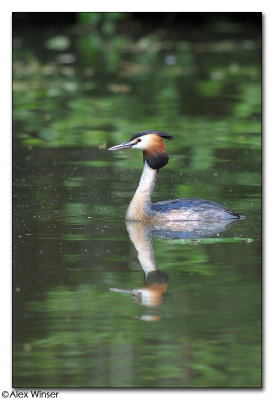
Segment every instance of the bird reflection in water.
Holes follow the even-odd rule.
[[[161,272],[158,267],[155,258],[152,243],[152,238],[165,239],[191,239],[195,240],[214,236],[234,225],[238,220],[221,220],[217,221],[173,221],[161,223],[156,223],[137,221],[126,221],[126,226],[129,236],[137,251],[139,261],[144,272],[144,286],[140,288],[132,289],[110,288],[111,291],[115,292],[131,294],[134,300],[141,305],[152,308],[158,307],[163,302],[163,296],[167,289],[169,278],[165,272]],[[147,321],[156,321],[160,319],[160,316],[152,314],[153,315],[144,315],[138,318]]]

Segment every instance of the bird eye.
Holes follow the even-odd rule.
[[[142,141],[139,137],[137,141],[140,142]]]

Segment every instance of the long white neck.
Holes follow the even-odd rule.
[[[151,197],[156,181],[158,171],[149,167],[145,160],[143,172],[138,187],[128,208],[126,215],[126,219],[131,220],[143,220],[150,219],[152,211],[151,210]]]

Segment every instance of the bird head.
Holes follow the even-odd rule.
[[[165,144],[162,138],[170,140],[174,137],[164,132],[152,130],[147,130],[135,134],[127,141],[119,145],[114,146],[108,149],[112,151],[126,149],[139,149],[143,151],[144,162],[145,160],[151,169],[158,169],[164,167],[168,163],[169,157],[166,150]]]

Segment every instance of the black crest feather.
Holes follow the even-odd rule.
[[[144,130],[146,131],[139,132],[133,135],[130,140],[131,141],[139,137],[150,134],[155,134],[161,137],[170,140],[174,137],[164,132],[155,130]]]

